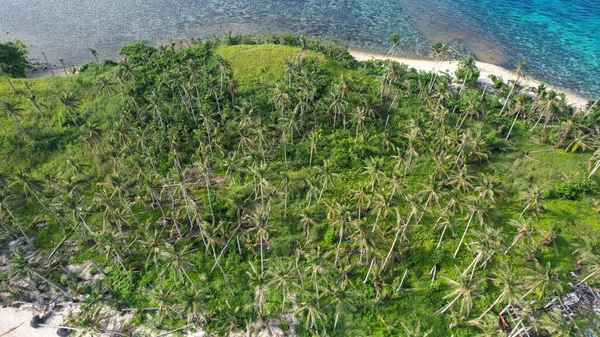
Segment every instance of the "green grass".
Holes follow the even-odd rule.
[[[285,70],[285,60],[293,61],[299,56],[300,48],[280,45],[236,45],[234,46],[223,46],[216,48],[214,52],[230,62],[234,78],[238,80],[240,84],[244,86],[253,84],[257,82],[263,83],[276,81],[283,77]],[[314,52],[308,51],[304,53],[305,57],[315,57],[320,55]],[[324,57],[319,56],[323,61]]]

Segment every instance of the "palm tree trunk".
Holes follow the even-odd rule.
[[[458,246],[453,256],[453,258],[456,258],[467,232],[470,226],[470,224],[475,213],[476,212],[471,212],[471,214],[468,223],[462,236]]]
[[[407,276],[408,270],[407,268],[404,273],[400,283],[396,290],[395,291],[396,293],[400,290],[402,286],[406,276]]]
[[[449,303],[439,312],[442,314],[450,308],[461,296],[459,293],[450,303]]]
[[[69,298],[73,301],[75,299],[64,290],[60,287],[47,279],[35,271],[34,270],[30,270],[33,274],[40,278],[58,290],[63,294]]]
[[[0,69],[0,73],[1,71],[3,75],[6,79],[13,90],[14,93],[17,94],[18,94],[18,91],[16,89],[13,85],[13,84],[10,79],[1,67]]]
[[[5,208],[6,210],[12,218],[13,220],[17,225],[17,226],[23,235],[26,239],[28,243],[33,245],[32,241],[30,239],[25,232],[18,221],[14,215],[10,210],[8,207],[4,206],[4,210]]]
[[[512,124],[507,135],[505,139],[505,142],[507,142],[510,135],[512,131],[517,120],[521,110],[519,110],[516,114]]]
[[[367,284],[366,283],[369,277],[371,271],[373,267],[375,258],[372,258],[372,260],[366,276],[363,282],[363,284]]]
[[[1,123],[0,125],[0,129],[2,129],[8,139],[9,135],[7,131]]]
[[[343,238],[343,225],[340,225],[339,238],[338,244],[336,248],[335,259],[334,263],[334,267],[336,267],[339,256],[339,253],[340,251]]]
[[[514,89],[517,82],[518,81],[514,81],[510,91],[507,97],[502,109],[501,108],[500,115],[501,115],[505,108],[507,104]]]
[[[298,262],[299,262],[300,255],[298,253],[297,256],[295,260],[295,264],[297,272],[299,276],[299,278],[301,282],[301,286],[304,291],[305,287],[301,271],[300,271]]]
[[[489,308],[481,314],[478,318],[479,319],[480,319],[484,316],[491,310],[492,310],[495,305],[502,299],[505,294],[507,290],[508,289],[504,289],[503,291]]]
[[[265,273],[264,272],[264,264],[263,247],[263,234],[261,233],[260,237],[259,235],[260,243],[260,248],[261,266],[261,272]]]
[[[591,273],[578,283],[578,285],[582,284],[583,283],[589,279],[590,278],[594,276],[599,273],[600,273],[600,269],[597,269]]]
[[[518,242],[521,237],[518,235],[517,235],[509,247],[508,247],[504,253],[504,255],[508,255],[506,254],[508,253],[510,249],[512,249],[514,245]]]
[[[33,103],[34,106],[37,110],[42,119],[49,130],[54,137],[55,135],[53,131],[49,125],[48,121],[47,120],[43,114],[37,103],[34,100]]]
[[[208,202],[211,214],[213,225],[216,225],[216,221],[212,205],[210,189],[210,184],[208,176],[208,172],[205,172],[205,186],[206,184]]]
[[[447,225],[444,226],[444,227],[441,235],[437,246],[436,245],[436,250],[440,248],[445,232],[447,229]]]
[[[388,260],[391,255],[397,241],[400,233],[400,227],[398,227],[398,231],[397,229],[394,239],[394,240],[386,257],[382,266],[382,270],[384,269],[386,265]]]

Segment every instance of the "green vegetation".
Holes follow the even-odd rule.
[[[582,332],[596,328],[582,316],[575,327],[554,313],[539,311],[551,296],[567,292],[569,270],[596,284],[600,282],[599,263],[600,201],[595,171],[600,165],[597,122],[600,109],[591,104],[580,113],[565,104],[564,96],[540,87],[523,94],[518,80],[509,84],[496,80],[494,95],[474,88],[475,65],[465,61],[457,77],[419,73],[393,61],[356,62],[340,45],[291,35],[250,38],[228,34],[223,39],[154,48],[142,42],[122,48],[122,62],[90,62],[75,76],[26,80],[0,81],[0,243],[10,264],[0,267],[0,302],[24,299],[41,302],[71,298],[81,303],[82,313],[67,323],[95,331],[102,330],[101,308],[134,308],[132,324],[165,331],[189,324],[222,336],[231,331],[259,330],[272,323],[303,336],[470,336],[499,336],[497,312],[508,304],[533,312],[526,320],[544,337],[568,328]],[[73,265],[89,268],[92,278],[73,271]],[[445,59],[444,45],[435,46],[436,59]],[[398,41],[392,38],[392,54]]]
[[[25,77],[25,69],[29,62],[26,57],[26,52],[25,45],[19,41],[12,42],[0,43],[0,71],[4,74],[16,77]]]

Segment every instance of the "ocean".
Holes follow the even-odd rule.
[[[62,57],[67,65],[76,65],[94,60],[87,49],[94,47],[102,58],[115,58],[117,50],[125,44],[143,40],[159,43],[175,40],[187,40],[192,37],[209,38],[219,31],[229,30],[247,34],[274,32],[292,32],[342,40],[352,48],[385,53],[389,48],[388,36],[397,32],[401,38],[399,56],[423,58],[428,56],[430,47],[435,42],[449,43],[452,56],[472,54],[481,60],[512,69],[521,58],[527,61],[525,71],[529,76],[554,84],[590,98],[600,97],[600,0],[315,0],[43,0],[0,0],[0,42],[17,39],[28,45],[29,57],[35,61],[43,61],[41,53],[45,52],[51,64],[59,64],[58,59]]]

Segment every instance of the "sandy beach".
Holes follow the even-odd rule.
[[[413,59],[398,57],[392,57],[393,60],[407,65],[411,68],[414,68],[419,71],[426,71],[447,72],[453,75],[459,65],[457,60],[437,62],[432,60]],[[487,77],[491,74],[498,76],[502,76],[505,82],[509,80],[516,80],[516,74],[502,67],[496,65],[477,61],[477,66],[480,71],[480,76],[479,81],[483,83],[491,83],[491,80]],[[565,92],[567,103],[577,108],[585,107],[589,100],[583,97],[564,89],[546,84],[547,88],[555,90],[559,92]],[[390,55],[386,55],[354,50],[349,50],[353,57],[360,61],[375,59],[388,60]],[[525,86],[536,87],[543,82],[528,77],[520,80],[521,85]]]
[[[57,337],[56,328],[50,328],[40,327],[35,329],[30,326],[30,323],[34,315],[39,314],[41,317],[44,313],[36,310],[30,305],[23,305],[19,308],[9,307],[0,308],[0,337]],[[46,324],[56,326],[60,325],[66,317],[67,313],[63,312],[64,313],[57,313],[46,322]]]

